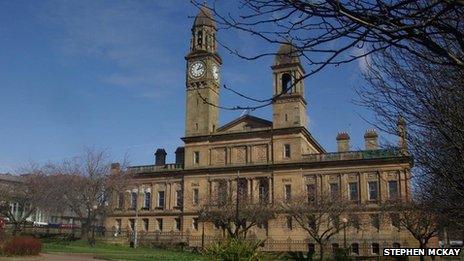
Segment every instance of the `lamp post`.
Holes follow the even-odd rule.
[[[93,205],[92,208],[94,213],[93,216],[92,221],[91,219],[92,225],[92,237],[91,241],[92,247],[95,243],[95,226],[96,212],[98,208],[98,205]]]
[[[205,220],[205,215],[203,211],[200,214],[200,220],[202,223],[202,227],[201,244],[201,248],[204,249],[205,237],[205,228],[204,226],[205,222],[204,218]]]
[[[344,241],[344,248],[346,252],[347,247],[346,232],[346,227],[348,222],[347,218],[342,218],[342,221],[344,225],[343,225]]]
[[[135,208],[135,214],[134,231],[134,248],[137,248],[138,242],[138,234],[137,230],[138,218],[138,201],[139,195],[141,192],[142,191],[141,188],[138,188],[137,191],[138,192],[137,194]]]

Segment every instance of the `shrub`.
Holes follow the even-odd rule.
[[[17,236],[19,237],[14,237],[9,240],[4,244],[3,249],[3,254],[8,256],[17,255],[38,255],[40,252],[42,248],[42,244],[40,240],[33,237],[27,236]]]
[[[232,261],[245,260],[255,261],[256,260],[263,260],[264,258],[263,254],[257,249],[262,245],[263,241],[255,241],[243,240],[231,238],[224,242],[216,242],[209,246],[205,249],[204,254],[210,257],[211,259],[216,260]]]

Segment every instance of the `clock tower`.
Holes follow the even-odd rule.
[[[220,85],[220,75],[221,57],[217,54],[216,37],[216,24],[211,11],[207,6],[202,6],[194,21],[192,29],[192,37],[190,43],[190,52],[185,58],[187,62],[186,79],[186,120],[185,137],[194,136],[207,135],[215,131],[218,126],[219,112],[218,112]]]

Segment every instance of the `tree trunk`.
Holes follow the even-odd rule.
[[[419,247],[422,249],[426,249],[427,247],[427,243],[425,242],[424,244],[421,239],[420,241],[419,239]],[[421,255],[420,257],[420,261],[424,261],[425,259],[425,257]]]
[[[13,222],[13,228],[12,235],[14,236],[19,232],[21,231],[21,222]]]
[[[320,260],[323,260],[324,251],[324,247],[322,243],[319,244],[320,251],[319,256]]]
[[[88,223],[86,222],[85,222],[81,224],[81,239],[85,240],[89,240],[89,234],[90,228]]]

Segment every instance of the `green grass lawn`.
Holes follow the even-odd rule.
[[[56,241],[54,242],[45,242],[43,245],[43,252],[48,253],[60,252],[63,253],[90,253],[95,254],[95,257],[110,260],[135,260],[139,261],[152,260],[187,260],[191,261],[200,260],[207,260],[205,257],[195,254],[187,252],[183,252],[176,250],[169,250],[140,247],[136,249],[130,248],[127,246],[113,245],[98,243],[93,247],[89,246],[86,241],[76,241],[72,242],[62,241],[63,242]]]

